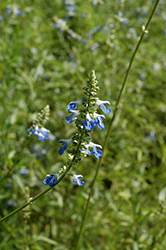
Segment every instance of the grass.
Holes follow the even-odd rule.
[[[56,173],[67,161],[66,154],[59,156],[59,138],[67,139],[74,133],[74,126],[66,123],[64,118],[67,114],[66,106],[70,101],[79,100],[88,75],[94,68],[100,85],[99,99],[111,101],[112,113],[104,121],[106,129],[101,132],[96,128],[92,136],[94,142],[103,145],[114,110],[116,101],[132,54],[153,7],[155,1],[104,1],[95,5],[88,1],[77,1],[73,18],[66,18],[66,7],[62,1],[36,1],[6,1],[0,5],[0,28],[1,32],[0,45],[0,138],[1,145],[0,154],[0,179],[2,179],[0,197],[1,217],[5,216],[45,189],[42,183],[47,173]],[[80,250],[89,249],[105,250],[118,249],[136,249],[163,250],[165,246],[165,158],[165,143],[166,139],[165,118],[166,107],[165,102],[165,64],[166,60],[164,38],[166,6],[163,0],[159,5],[146,34],[143,42],[133,64],[127,83],[126,89],[106,147],[101,168],[94,189],[80,246]],[[54,249],[59,250],[74,249],[91,184],[98,161],[93,157],[88,157],[73,170],[80,173],[84,176],[85,184],[81,187],[75,186],[68,177],[52,190],[22,211],[11,217],[0,225],[0,249],[4,250],[13,249]],[[38,112],[48,104],[50,108],[50,118],[46,125],[57,140],[42,143],[35,137],[28,137],[26,130],[30,127]],[[55,22],[61,19],[66,19],[65,32],[55,27]],[[22,176],[23,166],[28,170],[26,175]],[[46,155],[42,155],[42,150],[46,150]]]

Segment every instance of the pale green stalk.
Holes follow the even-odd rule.
[[[157,0],[154,6],[151,14],[146,25],[142,30],[142,34],[136,47],[132,56],[128,67],[123,81],[122,85],[117,101],[116,101],[114,113],[112,118],[110,124],[106,137],[103,148],[103,154],[104,156],[104,151],[107,144],[108,139],[112,128],[113,123],[116,117],[119,106],[120,100],[121,102],[122,95],[124,91],[129,73],[135,57],[136,53],[137,53],[142,41],[144,37],[145,33],[147,33],[147,29],[152,18],[154,14],[156,9],[159,2],[159,0]],[[78,236],[76,245],[75,250],[78,250],[78,248],[84,225],[90,202],[91,197],[93,192],[93,188],[101,165],[102,157],[100,157],[96,171],[94,178],[92,182],[91,188],[84,213],[81,224],[79,234]]]

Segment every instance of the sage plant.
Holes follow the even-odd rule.
[[[93,70],[87,82],[87,86],[83,88],[84,92],[84,96],[82,96],[80,100],[76,101],[71,101],[67,106],[67,110],[70,115],[65,117],[66,122],[70,124],[74,123],[76,127],[76,133],[68,139],[62,139],[58,142],[63,144],[62,145],[59,150],[59,154],[61,155],[67,151],[68,151],[67,158],[68,156],[67,166],[62,167],[59,172],[54,174],[52,173],[47,175],[45,180],[43,182],[44,185],[49,185],[51,188],[59,182],[59,176],[62,174],[67,174],[72,175],[73,183],[82,186],[85,182],[80,179],[84,177],[80,174],[76,174],[68,171],[72,168],[70,167],[76,165],[86,157],[93,154],[97,159],[103,155],[102,150],[102,146],[93,142],[90,135],[92,131],[96,126],[103,131],[105,127],[102,119],[105,119],[105,116],[101,114],[98,114],[98,108],[100,108],[105,114],[109,114],[111,111],[111,109],[105,106],[111,104],[107,101],[103,101],[99,100],[97,91],[98,92],[99,88],[94,71]],[[41,135],[42,131],[46,131],[46,133],[43,132],[42,139],[48,139],[48,131],[43,127],[37,134],[40,140]],[[38,123],[37,126],[37,132],[38,130]],[[36,129],[34,133],[36,135]],[[34,132],[30,132],[31,134]]]

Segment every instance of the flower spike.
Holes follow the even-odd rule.
[[[97,93],[99,89],[97,78],[93,69],[89,77],[87,81],[87,85],[83,87],[84,95],[77,101],[71,101],[67,106],[67,110],[69,115],[65,117],[66,122],[75,124],[77,131],[74,136],[73,134],[68,140],[64,139],[59,140],[59,143],[62,143],[58,153],[61,155],[68,149],[68,144],[72,143],[72,148],[69,148],[68,153],[68,161],[66,165],[60,170],[58,174],[49,174],[44,178],[43,184],[52,187],[62,180],[66,174],[72,175],[73,181],[77,185],[81,186],[86,182],[80,179],[84,177],[81,175],[74,175],[69,171],[74,164],[74,166],[77,164],[85,157],[93,154],[98,159],[103,155],[102,148],[99,144],[94,144],[91,140],[90,134],[96,125],[102,130],[106,129],[102,120],[105,119],[105,116],[97,113],[98,105],[105,114],[109,114],[111,111],[111,109],[105,106],[111,104],[107,101],[98,100]],[[47,105],[40,113],[38,113],[37,118],[33,123],[33,125],[26,131],[31,135],[36,135],[41,142],[43,142],[46,140],[53,140],[50,135],[50,131],[45,128],[44,125],[47,122],[50,111],[49,105]],[[57,27],[61,23],[56,23]],[[45,150],[44,152],[41,154],[45,154]],[[63,25],[66,23],[64,21]],[[69,133],[72,131],[71,129]]]

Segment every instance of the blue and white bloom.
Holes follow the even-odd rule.
[[[51,187],[55,186],[58,182],[57,178],[58,176],[58,174],[52,174],[54,173],[51,174],[46,176],[45,178],[46,178],[43,182],[44,185],[49,185]]]
[[[72,111],[74,110],[78,107],[77,106],[82,104],[82,100],[78,100],[80,101],[73,101],[68,104],[70,105],[67,105],[67,107],[68,113],[74,112]]]
[[[69,143],[70,144],[72,141],[72,139],[64,140],[66,139],[61,139],[60,141],[59,139],[59,143],[63,143],[62,147],[59,149],[59,154],[62,155],[67,148]]]
[[[56,23],[55,24],[55,28],[59,28],[62,33],[66,30],[67,26],[66,20],[61,19],[57,19]]]
[[[96,124],[95,120],[92,119],[88,113],[86,116],[86,120],[82,122],[82,125],[88,130],[93,130],[95,128]]]
[[[102,130],[106,129],[105,128],[105,126],[102,119],[105,119],[105,116],[103,115],[101,115],[94,113],[94,115],[93,115],[95,119],[95,121],[98,127]]]
[[[26,167],[22,167],[20,170],[20,175],[25,176],[29,173],[29,171]]]
[[[97,100],[96,105],[99,105],[101,110],[106,114],[109,114],[111,111],[112,110],[108,108],[108,110],[104,104],[109,105],[110,105],[110,102],[106,101],[102,101],[98,99]]]
[[[101,145],[93,143],[93,142],[88,143],[90,144],[85,145],[85,148],[87,148],[81,151],[85,153],[88,155],[94,154],[97,159],[99,159],[99,157],[103,155],[103,154],[102,150],[99,150],[103,148],[102,147]],[[93,151],[90,151],[89,148],[93,148]],[[97,148],[99,148],[99,149],[98,151]]]
[[[73,113],[69,116],[66,116],[65,119],[68,123],[72,123],[73,121],[77,119],[77,118],[80,113],[78,110],[70,110],[70,113]]]
[[[82,181],[79,179],[84,177],[81,175],[73,175],[72,179],[73,177],[73,183],[75,184],[79,184],[77,185],[82,186],[85,182],[86,181]]]
[[[30,127],[28,130],[27,128],[27,133],[28,131],[29,135],[35,134],[34,135],[38,136],[38,139],[42,142],[44,142],[45,139],[49,140],[50,139],[49,136],[50,131],[46,129],[43,127],[39,129],[40,128],[36,125],[34,129],[31,130]]]
[[[103,154],[102,150],[97,150],[97,148],[95,147],[93,147],[93,151],[89,153],[91,154],[89,155],[94,154],[97,159],[99,159],[99,157],[103,155]]]

